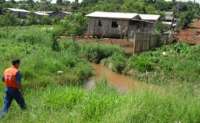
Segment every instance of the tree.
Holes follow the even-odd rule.
[[[16,1],[14,0],[10,0],[11,3],[16,4]]]
[[[124,4],[122,6],[122,10],[130,12],[146,13],[155,13],[156,11],[155,7],[151,4],[147,3],[143,0],[137,0],[133,1],[129,0],[124,0]]]
[[[154,2],[153,4],[157,10],[162,11],[168,11],[172,9],[173,7],[173,6],[172,2],[167,2],[164,0],[156,0],[155,4]]]
[[[0,26],[6,26],[7,27],[6,30],[8,36],[8,31],[9,31],[8,27],[11,26],[18,25],[18,21],[16,17],[9,13],[5,13],[7,14],[0,16]]]
[[[7,1],[3,0],[0,0],[0,3],[1,5],[5,3]]]
[[[179,25],[181,28],[185,28],[189,26],[189,25],[192,21],[194,18],[194,12],[192,11],[188,11],[183,13],[180,15],[180,20]]]
[[[30,8],[32,8],[36,5],[35,4],[34,0],[27,0],[27,3]]]
[[[100,0],[83,0],[81,4],[82,6],[86,6],[91,4],[95,4]]]
[[[41,0],[39,6],[40,6],[40,10],[45,11],[50,10],[52,6],[51,4],[51,0]]]
[[[3,6],[6,1],[4,0],[0,0],[0,16],[3,12],[3,10],[4,6]]]
[[[63,4],[63,0],[57,0],[56,3],[56,4],[61,5]]]
[[[78,13],[71,15],[72,16],[66,18],[63,22],[63,26],[64,25],[66,29],[70,29],[68,30],[67,31],[68,35],[82,35],[86,30],[87,25],[86,22],[86,17],[80,13]]]
[[[72,3],[72,10],[74,11],[78,10],[79,6],[79,0],[74,0],[76,1]]]
[[[67,0],[65,0],[64,2],[63,0],[63,5],[68,6],[72,3],[71,2]]]

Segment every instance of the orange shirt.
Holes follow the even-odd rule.
[[[4,72],[3,76],[4,78],[5,86],[8,87],[18,89],[19,88],[19,84],[17,82],[17,78],[16,80],[17,73],[20,71],[14,67],[9,67],[11,68],[7,68]]]

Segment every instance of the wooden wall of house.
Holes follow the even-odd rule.
[[[129,29],[128,34],[132,32],[138,32],[149,33],[153,32],[154,28],[154,25],[156,24],[152,23],[145,22],[143,21],[131,20],[129,23]]]
[[[137,32],[148,32],[148,33],[152,32],[154,28],[154,24],[153,23],[143,22],[144,21],[130,20],[111,19],[99,18],[91,18],[89,19],[88,30],[88,34],[90,35],[103,37],[116,38],[116,37],[118,38],[127,37],[132,31]],[[112,27],[112,23],[115,22],[119,25],[118,26],[117,28]]]
[[[136,32],[138,33],[132,33],[131,37],[129,34],[129,42],[130,40],[133,44],[133,49],[134,47],[133,51],[137,53],[138,52],[146,51],[160,46],[164,44],[168,44],[172,42],[172,40],[173,40],[171,36],[167,34],[163,35],[150,33]]]
[[[133,42],[133,48],[134,52],[137,52],[135,53],[139,52],[146,51],[156,47],[160,46],[162,42],[161,43],[160,36],[160,35],[153,34],[151,33],[146,33],[139,32],[135,33],[131,36],[133,37],[129,37],[129,41]]]
[[[23,12],[19,12],[11,11],[7,10],[6,12],[11,14],[17,17],[22,18],[26,18],[28,14],[29,13]]]
[[[50,13],[49,16],[52,17],[57,17],[62,19],[65,18],[65,17],[70,15],[71,14],[67,14],[62,12],[52,12],[54,13]]]
[[[118,37],[118,38],[122,36],[127,36],[128,32],[129,22],[128,20],[110,19],[100,18],[90,18],[89,20],[88,29],[88,33],[91,35],[95,35],[104,37],[108,37],[113,38]],[[114,22],[114,23],[116,22],[118,26],[119,27],[112,27],[112,23]]]

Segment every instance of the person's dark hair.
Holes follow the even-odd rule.
[[[20,60],[18,59],[14,59],[16,60],[12,60],[12,65],[20,64]]]

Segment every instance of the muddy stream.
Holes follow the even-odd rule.
[[[90,89],[94,88],[96,83],[97,82],[99,82],[97,81],[101,79],[105,79],[107,80],[109,85],[114,87],[115,88],[120,91],[126,91],[131,90],[139,86],[140,85],[138,81],[130,78],[130,77],[116,73],[112,71],[104,66],[100,64],[92,64],[92,66],[95,72],[95,76],[89,79],[90,80],[86,83],[85,88]]]

